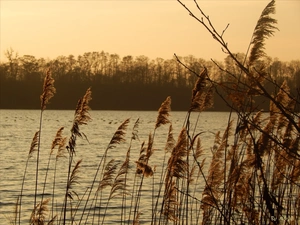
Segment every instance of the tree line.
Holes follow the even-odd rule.
[[[206,60],[192,56],[176,57],[169,59],[157,58],[152,60],[143,55],[134,57],[130,55],[121,57],[117,54],[111,54],[103,51],[99,52],[87,52],[76,57],[72,55],[66,56],[59,56],[54,59],[37,58],[31,55],[20,56],[11,49],[5,52],[8,61],[0,63],[0,109],[36,109],[40,108],[38,96],[41,92],[41,85],[47,69],[51,70],[57,91],[56,97],[51,100],[50,109],[73,109],[76,104],[73,100],[79,98],[89,86],[93,91],[93,100],[91,104],[92,109],[107,110],[156,110],[162,100],[171,95],[173,100],[172,106],[173,110],[186,110],[190,102],[190,93],[197,79],[195,75],[200,73],[202,69],[206,66],[211,78],[217,82],[230,83],[230,74],[240,74],[239,68],[231,58],[227,57],[222,61]],[[262,62],[257,62],[257,68],[260,63],[268,66],[268,70],[274,82],[279,85],[286,79],[292,93],[296,96],[300,89],[300,60],[285,62],[275,59],[267,58]],[[214,107],[210,110],[219,111],[225,111],[229,109],[219,94],[214,94]],[[257,103],[259,108],[268,109],[270,105],[258,96]],[[241,62],[245,56],[242,52],[236,55]],[[269,86],[274,89],[274,84]],[[270,91],[275,93],[276,89]]]

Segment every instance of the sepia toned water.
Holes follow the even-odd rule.
[[[97,166],[115,131],[125,119],[130,118],[130,122],[125,136],[127,141],[108,152],[107,161],[114,159],[120,163],[124,161],[129,146],[133,125],[139,118],[138,134],[139,140],[134,140],[131,145],[130,157],[131,173],[128,179],[128,185],[133,183],[135,167],[135,162],[138,158],[140,149],[143,142],[148,143],[149,133],[153,134],[157,115],[157,111],[89,111],[93,120],[86,125],[80,127],[81,131],[86,135],[88,140],[82,139],[77,140],[75,161],[82,159],[78,184],[74,185],[73,189],[79,196],[83,196],[90,186],[95,175]],[[31,142],[35,132],[39,130],[40,110],[0,110],[0,224],[7,224],[13,213],[17,198],[20,194],[22,180]],[[60,127],[64,127],[63,136],[69,137],[73,119],[74,111],[64,110],[45,110],[43,116],[42,124],[39,173],[39,181],[38,193],[42,192],[44,185],[51,145],[57,131]],[[190,130],[195,133],[202,132],[200,136],[205,153],[203,157],[209,158],[211,154],[210,149],[213,145],[214,135],[217,131],[223,131],[228,121],[228,112],[204,112],[200,114],[192,113]],[[22,224],[28,223],[34,200],[36,157],[34,156],[29,160],[22,201]],[[155,170],[154,179],[159,179],[165,153],[164,151],[169,125],[164,125],[155,130],[154,145],[155,152],[151,157],[149,163]],[[66,184],[67,158],[60,158],[57,162],[55,201],[56,208],[60,208],[62,203]],[[151,219],[152,190],[151,179],[147,178],[144,182],[146,184],[142,191],[142,198],[139,211],[141,212],[140,219],[141,223],[148,224]],[[117,197],[108,204],[104,224],[116,224],[120,221],[121,207],[120,201]],[[174,136],[176,140],[186,118],[186,112],[170,112],[170,119],[172,123]],[[45,199],[52,196],[54,165],[54,161],[52,158],[47,176],[47,181],[45,185]],[[125,214],[129,213],[130,203],[130,196],[128,198],[127,208]],[[154,181],[154,189],[160,186]],[[76,217],[80,219],[80,211]],[[102,208],[99,215],[104,213]],[[149,182],[149,189],[145,188]],[[200,194],[202,186],[198,188]],[[194,125],[199,118],[197,126]],[[84,203],[78,208],[82,208]]]

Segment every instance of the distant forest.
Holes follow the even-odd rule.
[[[218,69],[221,67],[232,74],[240,74],[239,69],[229,57],[225,58],[223,62],[206,60],[192,56],[178,57],[181,62],[190,69],[185,68],[175,57],[171,59],[164,59],[160,58],[150,59],[145,55],[134,57],[130,55],[123,57],[105,52],[88,52],[76,58],[72,55],[58,57],[50,60],[29,55],[20,56],[12,50],[6,50],[7,61],[0,63],[0,109],[40,109],[39,97],[42,91],[43,80],[46,70],[50,68],[57,92],[47,109],[74,109],[78,100],[90,86],[92,90],[92,97],[91,108],[95,110],[157,110],[164,99],[170,95],[172,99],[172,111],[187,110],[190,104],[191,92],[197,78],[193,72],[200,73],[205,66],[212,80],[224,82],[230,82],[230,76]],[[273,80],[280,86],[284,79],[286,79],[292,94],[296,96],[300,89],[300,60],[283,62],[276,59],[266,58],[263,64],[268,65],[268,70]],[[218,111],[227,111],[229,108],[222,99],[223,92],[217,89],[214,98],[214,106],[209,110]],[[255,103],[258,109],[269,109],[269,103],[258,96]],[[277,89],[271,90],[275,86],[266,84],[266,89],[272,93],[276,93]],[[237,57],[243,62],[244,54],[240,53]]]

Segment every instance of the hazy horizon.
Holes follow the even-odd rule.
[[[117,54],[122,57],[129,55],[135,56],[144,55],[152,59],[159,57],[167,59],[172,58],[174,53],[181,56],[193,55],[197,58],[223,60],[226,56],[208,32],[194,19],[188,13],[176,0],[155,1],[108,1],[102,0],[90,1],[15,1],[2,0],[0,4],[1,10],[1,34],[0,39],[1,61],[5,60],[4,52],[11,48],[20,55],[32,55],[38,58],[42,57],[52,59],[62,55],[66,56],[71,55],[77,56],[86,52],[103,51],[112,54]],[[269,1],[265,0],[229,1],[225,0],[211,1],[202,1],[197,1],[204,11],[211,19],[216,28],[220,33],[229,23],[230,25],[224,36],[232,52],[246,52],[253,30],[262,11]],[[297,25],[300,20],[300,1],[290,0],[277,0],[276,5],[276,14],[272,16],[278,20],[278,31],[266,43],[266,52],[270,57],[285,61],[296,60],[300,59],[300,29]],[[182,0],[197,16],[201,17],[192,0]]]

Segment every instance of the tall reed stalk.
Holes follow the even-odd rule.
[[[54,86],[54,80],[52,77],[50,69],[46,72],[46,75],[44,79],[43,90],[41,97],[40,95],[41,105],[40,119],[39,128],[39,132],[37,149],[36,168],[36,176],[35,187],[34,209],[36,206],[38,190],[38,184],[39,164],[39,160],[41,141],[42,125],[43,113],[46,108],[46,106],[54,95],[56,91],[56,90]]]

